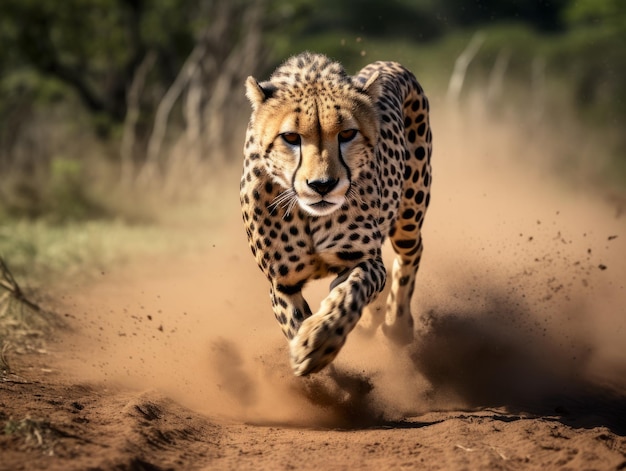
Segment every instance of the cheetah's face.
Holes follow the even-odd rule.
[[[250,77],[247,83],[247,94],[253,106],[252,132],[267,173],[285,190],[277,198],[276,203],[290,210],[296,203],[309,214],[315,216],[326,216],[341,207],[348,198],[357,194],[355,185],[366,163],[373,161],[379,129],[378,116],[373,105],[372,86],[358,86],[347,80],[341,88],[324,84],[323,80],[312,83],[293,83],[276,85],[271,82],[260,84]]]

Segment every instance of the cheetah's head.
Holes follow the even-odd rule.
[[[249,131],[252,135],[267,172],[284,190],[276,200],[280,205],[289,208],[297,202],[302,209],[313,216],[326,216],[341,207],[350,196],[358,194],[355,185],[361,173],[368,170],[367,164],[373,160],[379,133],[379,118],[375,104],[380,92],[376,73],[364,85],[348,76],[340,65],[321,55],[311,55],[297,63],[287,62],[273,74],[269,81],[260,83],[250,76],[246,82],[246,94],[253,108]]]

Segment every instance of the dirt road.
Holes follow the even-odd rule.
[[[237,177],[234,172],[219,211],[232,214],[217,227],[205,229],[209,244],[203,253],[140,262],[106,272],[97,283],[62,287],[54,306],[70,328],[60,330],[44,354],[15,356],[12,367],[19,376],[0,384],[0,416],[7,432],[0,436],[0,469],[160,470],[173,469],[626,469],[626,219],[612,206],[581,185],[559,183],[545,171],[532,171],[536,157],[525,159],[520,149],[534,155],[536,150],[500,132],[497,139],[487,139],[476,129],[464,128],[437,143],[433,201],[425,224],[425,252],[413,307],[420,318],[418,339],[408,349],[395,349],[380,335],[356,329],[330,371],[303,380],[290,374],[285,343],[271,313],[266,283],[248,251],[237,212]],[[327,281],[306,288],[313,308],[325,294]]]

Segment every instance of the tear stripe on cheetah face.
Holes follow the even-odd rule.
[[[374,300],[384,287],[386,274],[381,255],[381,244],[388,235],[396,253],[392,279],[392,290],[387,303],[386,318],[378,320],[389,339],[401,344],[411,341],[413,334],[410,301],[422,251],[421,228],[430,199],[432,136],[429,125],[429,103],[413,74],[399,64],[391,62],[377,62],[366,67],[355,77],[348,76],[340,65],[319,54],[305,53],[290,59],[275,71],[266,83],[248,78],[246,88],[253,110],[246,137],[240,193],[243,218],[251,249],[259,266],[270,282],[272,307],[285,336],[290,340],[291,363],[295,374],[304,375],[318,371],[333,360],[359,319],[363,308]],[[316,314],[311,312],[300,291],[309,280],[331,275],[338,276]]]

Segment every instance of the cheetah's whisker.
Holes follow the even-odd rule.
[[[272,202],[268,207],[270,214],[273,214],[277,207],[281,207],[285,208],[291,205],[292,198],[295,198],[295,191],[291,188],[290,188],[277,195]]]
[[[284,216],[283,219],[289,215],[297,203],[297,197],[294,195],[293,199],[290,201]]]

